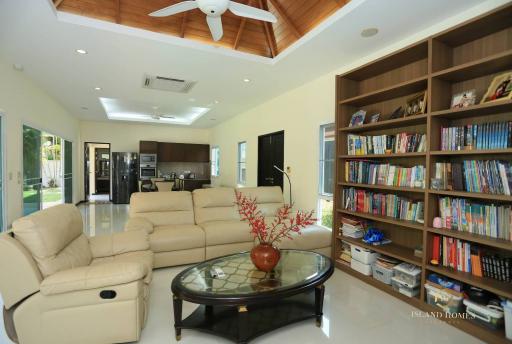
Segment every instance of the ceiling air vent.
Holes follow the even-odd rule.
[[[196,83],[195,81],[190,81],[168,77],[156,76],[145,75],[143,85],[144,88],[154,89],[173,92],[184,93],[188,93],[191,89]]]

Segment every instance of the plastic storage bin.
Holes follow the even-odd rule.
[[[372,274],[372,265],[370,264],[365,264],[353,258],[351,260],[351,268],[367,276],[371,276]]]
[[[506,300],[502,302],[502,304],[504,311],[504,316],[505,328],[506,338],[510,340],[512,340],[512,301],[510,300]]]
[[[387,268],[375,262],[373,265],[373,278],[374,278],[386,284],[391,285],[391,279],[394,275],[393,268]]]
[[[355,245],[351,245],[351,257],[356,260],[364,264],[373,264],[376,260],[378,258],[379,254],[373,251]]]
[[[407,263],[401,263],[393,268],[395,277],[400,280],[409,287],[413,288],[420,284],[421,272],[421,268],[415,265]]]
[[[413,297],[418,295],[420,290],[419,289],[419,285],[417,286],[412,287],[408,285],[403,281],[399,279],[396,277],[392,277],[391,280],[391,284],[394,290],[400,292],[400,293],[409,297]]]
[[[463,297],[462,293],[457,292],[450,289],[445,288],[439,285],[430,282],[425,283],[425,287],[427,294],[427,303],[440,308],[447,313],[458,313],[463,311]]]
[[[504,320],[504,316],[503,309],[500,307],[492,305],[487,306],[465,299],[463,302],[466,307],[466,312],[470,317],[471,320],[478,323],[483,325],[493,330],[496,330],[503,327]]]

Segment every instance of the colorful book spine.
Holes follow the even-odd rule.
[[[479,124],[469,124],[464,126],[450,127],[445,127],[441,128],[441,150],[446,151],[469,150],[475,149],[479,150],[498,149],[512,148],[512,121],[506,122],[495,122]]]
[[[417,188],[424,188],[425,172],[425,167],[420,165],[412,167],[405,167],[365,160],[345,161],[345,181],[351,183],[404,187]]]
[[[347,145],[348,155],[357,155],[380,154],[396,153],[425,152],[426,150],[426,134],[414,133],[404,133],[406,132],[393,135],[363,136],[351,134],[347,135]]]

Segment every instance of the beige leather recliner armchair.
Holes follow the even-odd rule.
[[[143,231],[129,231],[110,236],[88,238],[84,235],[81,214],[74,205],[59,205],[22,218],[13,223],[13,232],[0,234],[0,290],[4,304],[4,318],[9,337],[21,344],[43,344],[76,343],[98,344],[130,342],[138,340],[146,319],[153,260],[153,254],[149,249],[147,234]]]

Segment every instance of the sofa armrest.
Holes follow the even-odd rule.
[[[70,292],[107,287],[113,287],[117,285],[129,283],[135,281],[141,280],[147,275],[147,269],[142,263],[130,262],[113,262],[111,263],[99,264],[60,271],[48,277],[42,281],[40,289],[43,295],[52,295]]]
[[[140,230],[144,230],[149,234],[153,233],[154,229],[154,227],[152,223],[148,220],[144,218],[138,217],[130,217],[125,226],[125,231]]]
[[[89,242],[93,258],[100,258],[113,256],[129,252],[144,251],[150,249],[148,235],[146,231],[142,230],[131,230],[131,231],[116,233],[112,235],[106,235],[90,237]]]

